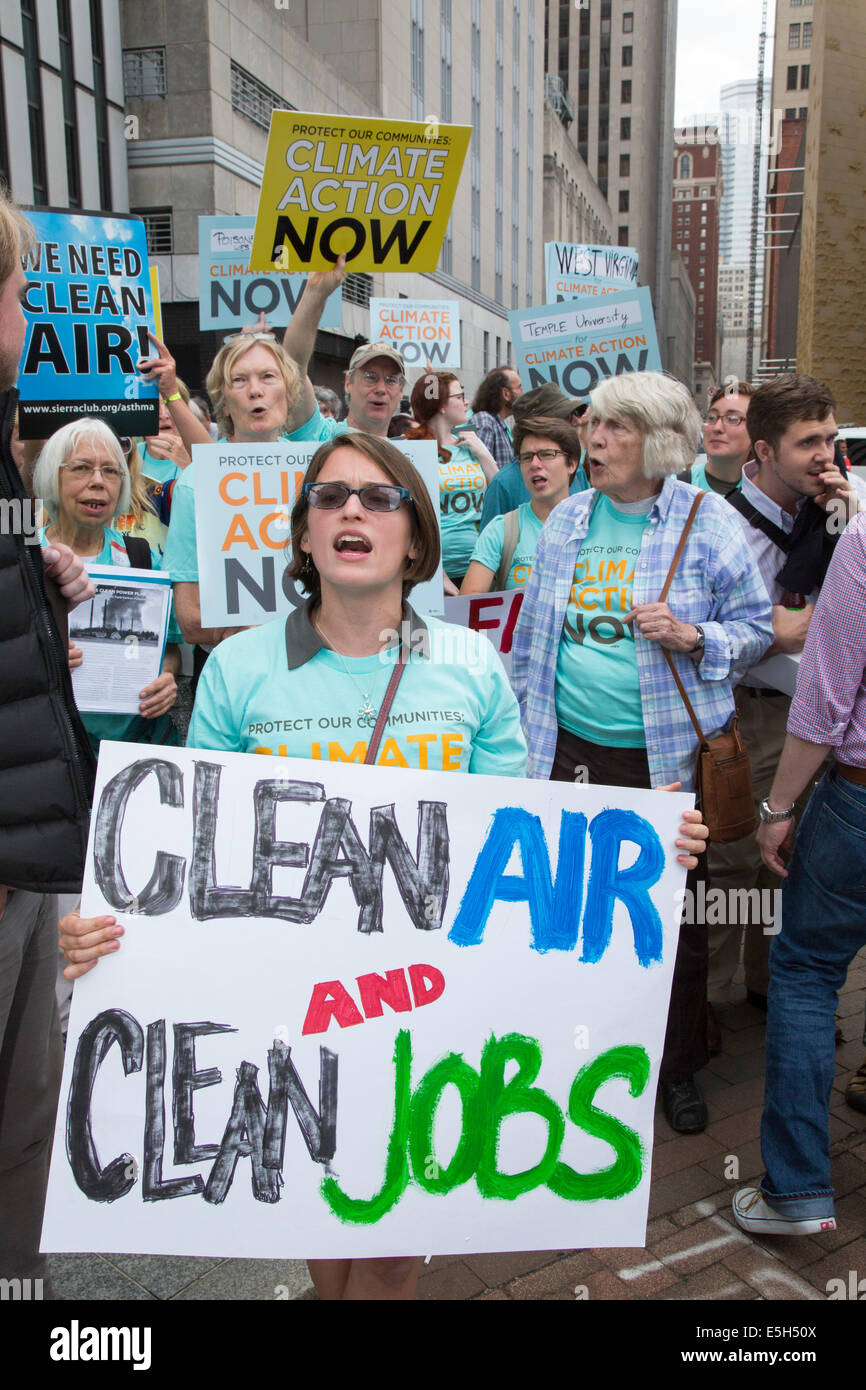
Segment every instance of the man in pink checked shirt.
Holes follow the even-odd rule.
[[[811,1234],[835,1229],[828,1132],[829,1105],[834,1076],[834,1009],[851,960],[866,943],[866,514],[853,519],[837,543],[809,628],[788,723],[788,733],[771,791],[762,805],[758,840],[765,863],[783,878],[781,928],[772,945],[766,1045],[766,1084],[762,1131],[762,1154],[767,1170],[760,1187],[742,1187],[734,1197],[734,1216],[741,1228],[756,1234]],[[793,804],[831,751],[836,759],[813,793],[794,840]],[[793,853],[786,869],[779,852],[793,844]]]

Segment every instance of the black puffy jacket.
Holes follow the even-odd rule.
[[[0,884],[37,892],[75,892],[81,887],[94,771],[93,753],[75,707],[68,665],[65,633],[61,636],[46,594],[39,543],[26,543],[22,530],[26,495],[10,447],[17,392],[0,393]]]

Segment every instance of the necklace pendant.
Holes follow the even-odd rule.
[[[373,716],[374,712],[373,708],[370,702],[369,698],[365,697],[364,703],[359,713],[359,718],[369,718]]]

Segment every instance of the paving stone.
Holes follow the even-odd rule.
[[[188,1285],[223,1262],[218,1258],[174,1257],[120,1254],[109,1254],[102,1257],[110,1264],[160,1299],[170,1299]]]
[[[684,1278],[710,1265],[721,1262],[729,1250],[745,1245],[748,1239],[742,1232],[727,1223],[720,1215],[716,1215],[679,1231],[674,1235],[654,1246],[651,1253],[659,1260],[674,1269],[679,1277]]]
[[[836,1010],[837,1019],[846,1019],[853,1016],[858,1016],[861,1021],[864,1015],[864,1003],[862,991],[856,990],[854,991],[841,991]],[[858,1031],[862,1037],[862,1024]]]
[[[486,1291],[486,1285],[460,1260],[426,1274],[422,1274],[419,1282],[417,1298],[422,1301],[434,1300],[441,1301],[462,1301],[473,1297]]]
[[[632,1297],[649,1298],[660,1290],[678,1282],[678,1274],[670,1267],[659,1261],[648,1250],[626,1251],[622,1250],[604,1252],[610,1257],[631,1255],[631,1259],[610,1258],[605,1261],[612,1273],[616,1274],[632,1293]]]
[[[652,1176],[654,1181],[721,1152],[721,1147],[717,1140],[704,1133],[690,1136],[679,1136],[674,1140],[664,1143],[654,1150],[652,1164]]]
[[[732,1195],[730,1189],[727,1187],[721,1191],[717,1189],[714,1193],[671,1213],[672,1220],[680,1228],[692,1225],[718,1212],[728,1216],[731,1209]]]
[[[752,1239],[755,1246],[791,1270],[798,1270],[808,1279],[807,1267],[816,1263],[822,1258],[822,1252],[816,1237],[796,1236],[769,1236],[759,1240]]]
[[[837,1197],[844,1196],[860,1187],[866,1186],[866,1164],[850,1152],[836,1157],[831,1157],[831,1180]]]
[[[490,1289],[476,1296],[475,1301],[489,1301],[493,1300],[500,1301],[511,1301],[508,1294],[500,1289]]]
[[[764,1167],[761,1151],[760,1139],[756,1138],[744,1144],[739,1143],[727,1152],[723,1150],[718,1154],[702,1161],[702,1165],[707,1171],[715,1175],[719,1180],[730,1183],[732,1192],[736,1190],[736,1186],[758,1178],[763,1175]],[[728,1176],[728,1160],[732,1157],[736,1158],[738,1167],[736,1177]]]
[[[62,1299],[71,1300],[152,1301],[154,1297],[148,1290],[122,1273],[98,1254],[53,1254],[48,1257],[50,1275],[55,1291]]]
[[[744,1082],[733,1083],[724,1091],[718,1093],[714,1098],[714,1109],[721,1113],[721,1118],[736,1114],[754,1106],[763,1107],[764,1091],[763,1074]],[[713,1115],[711,1123],[715,1122],[718,1117]]]
[[[820,1249],[827,1253],[850,1243],[852,1239],[866,1230],[866,1195],[859,1192],[852,1192],[840,1199],[838,1193],[834,1203],[838,1229],[810,1237]]]
[[[759,1293],[763,1299],[770,1301],[782,1300],[817,1301],[821,1296],[807,1279],[786,1268],[784,1262],[769,1255],[751,1241],[748,1246],[731,1252],[724,1257],[723,1264]]]
[[[489,1288],[495,1288],[508,1283],[520,1275],[529,1273],[559,1259],[568,1252],[546,1250],[534,1252],[490,1253],[465,1257],[465,1263],[474,1274]]]
[[[589,1297],[589,1301],[605,1300],[605,1301],[634,1299],[635,1295],[634,1289],[618,1278],[609,1269],[604,1269],[590,1276],[583,1282]],[[582,1292],[582,1300],[587,1297]]]
[[[573,1290],[575,1286],[588,1283],[589,1277],[601,1269],[600,1261],[585,1250],[572,1256],[517,1279],[508,1286],[507,1291],[512,1299],[525,1300],[539,1299],[569,1289]]]
[[[723,1265],[717,1265],[706,1269],[661,1292],[657,1296],[659,1300],[668,1301],[753,1301],[758,1298],[756,1291]]]
[[[718,1181],[698,1165],[660,1179],[650,1187],[649,1214],[652,1218],[658,1215],[671,1214],[676,1220],[676,1212],[685,1205],[698,1201],[718,1189]]]
[[[710,1062],[709,1069],[734,1084],[750,1080],[756,1077],[763,1077],[764,1069],[764,1053],[762,1049],[748,1052],[739,1056],[727,1056],[723,1054]]]
[[[311,1284],[305,1261],[296,1261],[237,1258],[226,1260],[179,1291],[174,1297],[174,1301],[245,1300],[278,1301],[297,1299]]]
[[[754,1025],[735,1031],[727,1032],[723,1029],[723,1046],[721,1056],[732,1058],[756,1051],[763,1054],[765,1045],[765,1035],[766,1031],[764,1025]]]
[[[646,1236],[646,1246],[648,1247],[674,1233],[677,1228],[667,1217],[659,1217],[648,1222]]]
[[[831,1145],[858,1132],[854,1124],[840,1114],[830,1114],[829,1118],[828,1129]],[[850,1112],[852,1120],[856,1118],[856,1112]]]
[[[739,1145],[744,1145],[759,1136],[763,1109],[763,1105],[753,1105],[748,1108],[739,1110],[708,1126],[707,1134],[729,1153],[736,1153]]]
[[[826,1292],[827,1282],[832,1278],[842,1278],[848,1281],[849,1271],[854,1270],[857,1278],[866,1276],[866,1239],[860,1236],[803,1269],[802,1276],[820,1290]],[[852,1235],[858,1236],[855,1231]]]

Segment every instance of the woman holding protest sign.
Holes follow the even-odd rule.
[[[566,498],[581,458],[582,448],[577,430],[560,418],[527,417],[515,425],[514,444],[523,480],[531,500],[492,520],[481,532],[460,590],[461,595],[522,588],[528,581],[535,551],[544,524],[555,507]]]
[[[35,467],[34,485],[51,519],[43,535],[45,544],[62,543],[91,565],[161,569],[160,555],[141,539],[128,543],[113,523],[130,509],[130,474],[121,444],[110,428],[98,419],[84,419],[62,427],[46,442]],[[139,715],[84,713],[81,717],[96,752],[102,738],[167,745],[178,741],[169,713],[177,698],[176,674],[180,669],[179,635],[171,623],[160,675],[140,691]],[[70,642],[70,665],[73,669],[82,664],[82,650]]]
[[[418,425],[405,436],[410,440],[434,439],[438,446],[440,469],[440,513],[443,565],[446,576],[445,593],[456,593],[465,575],[479,532],[479,521],[486,483],[497,473],[497,464],[475,432],[461,429],[459,438],[452,432],[466,422],[467,411],[464,391],[457,377],[449,372],[428,372],[416,382],[411,394],[412,411]]]
[[[730,726],[735,712],[732,689],[733,668],[757,662],[773,638],[769,600],[737,519],[722,500],[679,481],[675,475],[693,461],[700,436],[700,419],[687,388],[672,378],[649,372],[618,375],[596,388],[591,397],[588,450],[591,490],[567,499],[543,529],[515,634],[512,672],[530,752],[530,776],[643,787],[674,783],[693,790],[699,741],[682,689],[707,739]],[[693,1077],[706,1062],[707,926],[692,915],[681,926],[660,1084],[666,1116],[675,1130],[697,1133],[707,1125],[707,1111]]]
[[[288,616],[240,634],[218,648],[202,674],[188,744],[201,748],[345,761],[347,748],[318,732],[322,712],[335,730],[346,728],[352,756],[381,767],[521,776],[526,763],[517,705],[498,658],[483,635],[429,618],[422,621],[405,600],[415,584],[435,574],[440,551],[437,519],[421,477],[395,445],[370,435],[357,434],[322,445],[310,463],[303,493],[292,512],[292,575],[309,591],[307,605]],[[419,1259],[397,1258],[312,1260],[311,1274],[322,1299],[412,1299],[417,1285]],[[124,930],[111,915],[83,921],[72,914],[61,922],[61,943],[69,960],[68,977],[76,978],[117,947]],[[704,843],[695,813],[688,814],[677,845],[688,853],[700,852]],[[279,745],[263,747],[260,730],[275,728],[274,713],[292,710],[292,720],[280,720]]]

